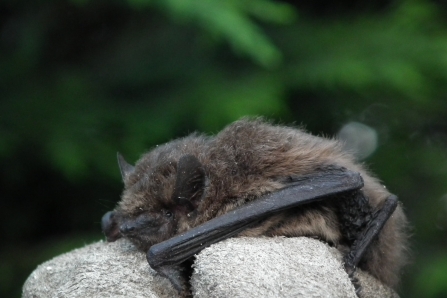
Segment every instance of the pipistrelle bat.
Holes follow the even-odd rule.
[[[231,124],[214,136],[207,136],[195,133],[159,146],[144,154],[133,167],[118,154],[118,162],[125,187],[116,209],[105,214],[102,220],[102,227],[108,241],[113,241],[121,237],[127,238],[146,254],[149,264],[158,272],[169,279],[177,290],[184,296],[189,295],[188,282],[188,266],[194,254],[213,243],[232,236],[284,236],[288,237],[307,236],[317,238],[338,248],[345,256],[345,268],[351,278],[357,266],[367,271],[388,286],[395,287],[399,279],[399,272],[406,260],[407,240],[407,221],[397,197],[392,194],[344,149],[340,141],[310,135],[301,129],[275,125],[261,119],[244,118]]]

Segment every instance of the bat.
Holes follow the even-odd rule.
[[[341,143],[336,140],[314,136],[298,128],[274,125],[259,118],[253,119],[244,118],[231,124],[214,136],[206,136],[195,133],[157,147],[142,156],[133,167],[118,153],[118,163],[125,187],[117,207],[103,216],[101,225],[108,242],[112,242],[121,237],[127,238],[146,254],[149,265],[163,276],[167,277],[182,296],[190,296],[188,280],[194,255],[209,245],[233,236],[284,236],[288,237],[307,236],[316,238],[338,248],[344,254],[344,265],[359,294],[361,289],[353,276],[355,269],[360,267],[390,287],[398,285],[400,270],[406,261],[407,243],[407,222],[403,209],[396,196],[391,193],[344,149]]]

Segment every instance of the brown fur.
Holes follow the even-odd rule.
[[[272,125],[259,119],[243,119],[228,126],[213,138],[195,134],[162,145],[143,155],[136,164],[135,169],[125,180],[125,187],[121,201],[116,210],[117,221],[122,224],[140,217],[143,222],[149,215],[152,227],[126,236],[145,252],[153,244],[160,242],[225,213],[262,195],[285,187],[284,178],[311,173],[326,165],[337,165],[361,173],[365,184],[362,190],[367,197],[373,209],[379,208],[390,193],[343,149],[338,141],[310,135],[299,129]],[[343,237],[334,205],[328,202],[290,210],[273,216],[254,227],[242,232],[239,236],[314,236],[345,250]],[[399,271],[405,261],[407,235],[405,229],[407,222],[401,206],[398,206],[360,265],[384,283],[393,287],[398,283]],[[206,182],[203,194],[192,201],[197,211],[193,214],[184,211],[173,201],[172,196],[177,175],[176,170],[179,159],[186,155],[193,155],[200,161],[205,172]]]

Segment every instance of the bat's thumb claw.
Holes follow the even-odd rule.
[[[173,286],[179,293],[181,297],[191,297],[191,295],[188,284],[188,278],[184,272],[183,271],[182,267],[178,266],[164,266],[154,269],[161,275],[169,279]]]

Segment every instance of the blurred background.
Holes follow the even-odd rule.
[[[115,153],[119,150],[132,164],[143,153],[156,145],[198,130],[212,135],[242,115],[261,115],[278,123],[301,125],[314,134],[331,136],[338,134],[359,149],[359,156],[402,201],[412,225],[413,263],[406,268],[399,292],[402,297],[447,297],[447,0],[331,0],[274,1],[264,0],[0,0],[0,297],[20,297],[22,284],[37,265],[59,254],[103,238],[99,223],[102,215],[114,207],[119,198],[122,186]]]

